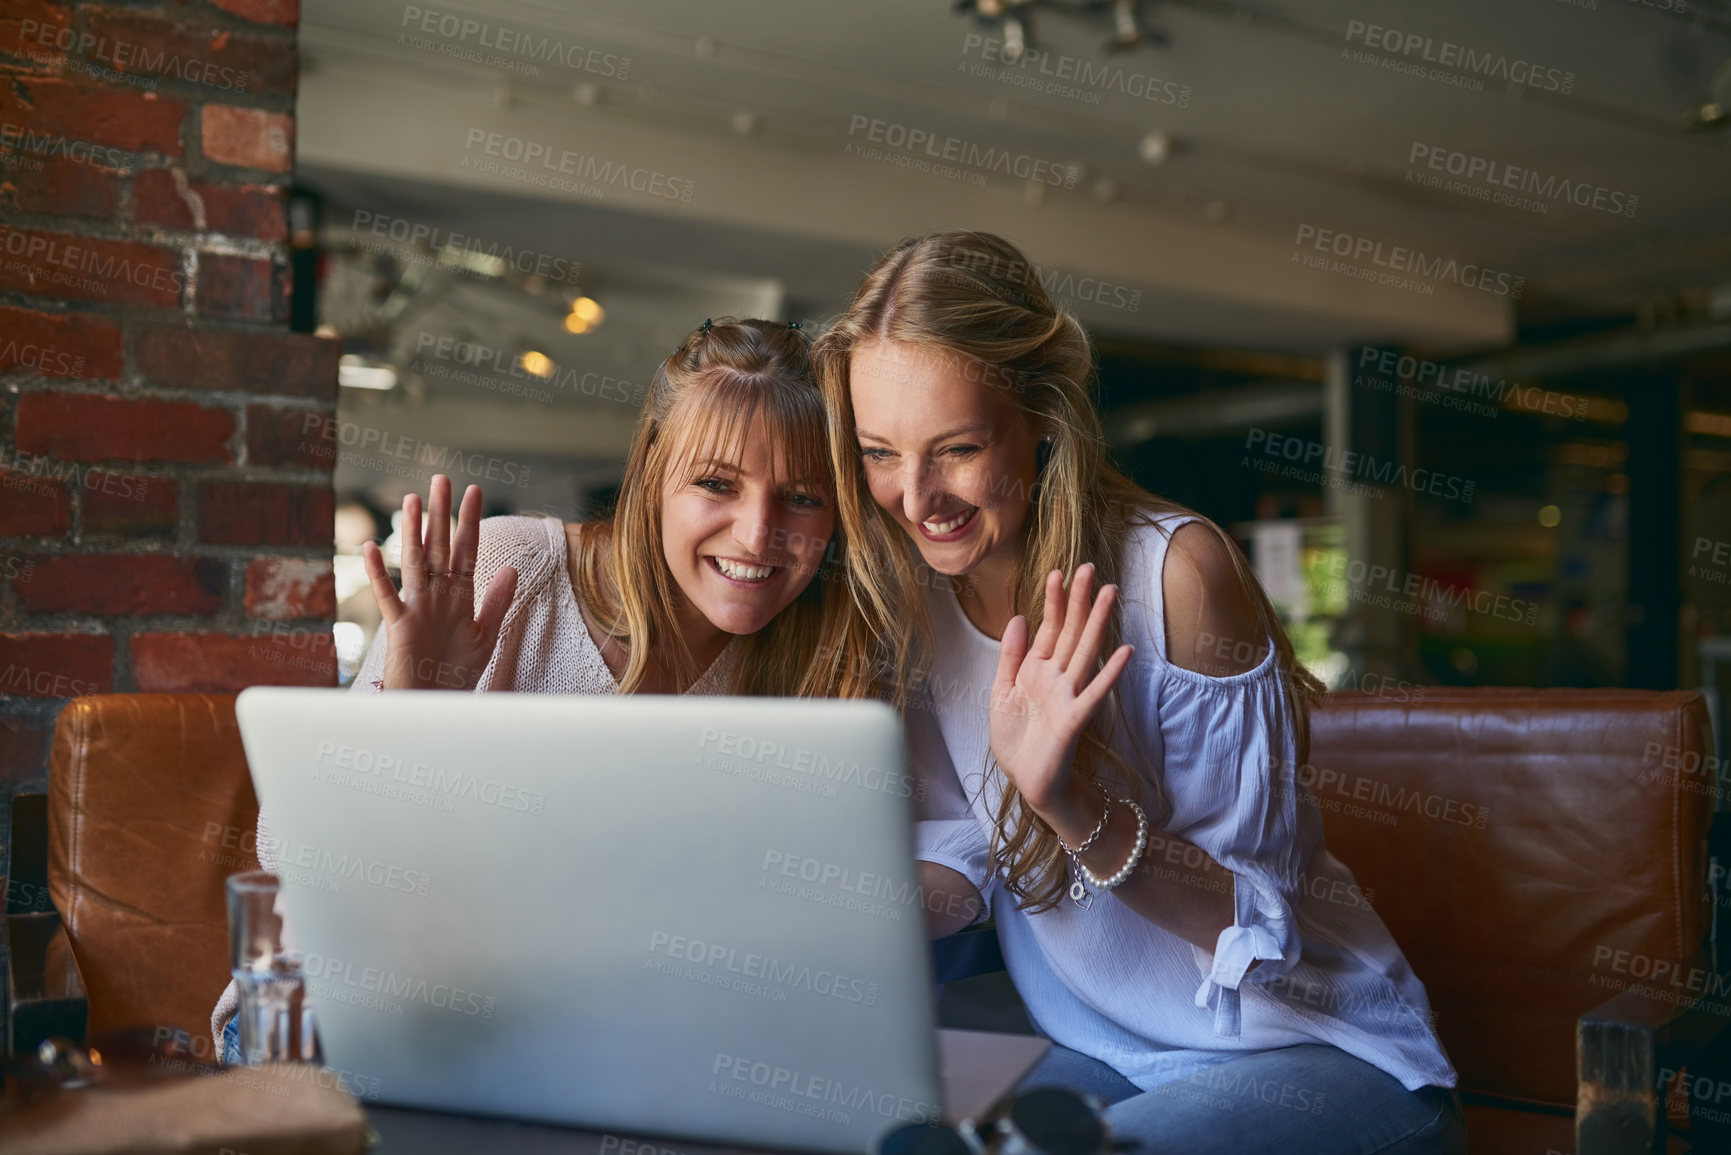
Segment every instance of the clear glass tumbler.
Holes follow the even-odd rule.
[[[242,1060],[247,1066],[272,1061],[317,1061],[317,1046],[312,1009],[305,1002],[305,982],[298,955],[285,949],[282,937],[283,922],[278,902],[280,890],[279,878],[267,872],[253,871],[230,876],[226,883],[232,971],[239,995],[238,1023]]]

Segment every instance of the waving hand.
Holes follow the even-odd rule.
[[[1118,587],[1105,585],[1096,597],[1090,597],[1094,567],[1086,564],[1076,570],[1066,604],[1061,572],[1055,570],[1047,577],[1043,622],[1029,645],[1027,619],[1020,614],[1011,620],[1003,635],[990,715],[991,748],[1001,767],[1031,807],[1040,812],[1068,793],[1074,752],[1078,738],[1127,665],[1134,648],[1123,644],[1101,666],[1098,653]]]
[[[445,475],[435,475],[430,484],[426,533],[423,541],[420,496],[412,493],[404,498],[402,525],[402,591],[400,595],[389,576],[377,545],[368,541],[363,548],[364,563],[387,630],[387,649],[382,681],[385,689],[473,689],[491,658],[519,576],[514,568],[502,567],[489,584],[477,615],[474,603],[474,581],[482,503],[480,487],[470,485],[462,498],[454,540],[450,532],[451,482]]]

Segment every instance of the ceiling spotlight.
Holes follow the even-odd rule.
[[[1021,60],[1027,48],[1026,30],[1022,20],[1014,10],[1031,6],[1040,0],[958,0],[952,7],[957,12],[969,11],[974,12],[979,23],[998,32],[1003,38],[1001,57],[1005,63],[1014,64]]]
[[[525,371],[537,377],[545,379],[553,374],[555,365],[551,358],[545,354],[534,350],[529,350],[521,354],[518,359],[518,365]]]
[[[1138,153],[1144,162],[1151,165],[1160,165],[1170,158],[1173,143],[1169,134],[1159,131],[1153,131],[1145,135],[1138,144]]]
[[[748,110],[741,110],[732,114],[729,121],[732,131],[741,136],[749,136],[754,134],[760,126],[760,119],[756,113]]]
[[[1714,73],[1709,81],[1706,99],[1686,113],[1684,117],[1685,127],[1695,129],[1721,129],[1731,120],[1731,60],[1726,60]]]
[[[1112,37],[1106,45],[1106,49],[1113,52],[1126,50],[1147,43],[1163,47],[1169,43],[1169,38],[1163,30],[1142,27],[1138,17],[1138,0],[1113,0],[1112,13],[1114,28]]]
[[[586,81],[575,86],[573,90],[573,98],[579,106],[589,108],[598,107],[603,101],[603,91],[597,83],[590,81]]]
[[[1002,36],[1000,57],[1005,63],[1016,64],[1024,57],[1032,39],[1028,15],[1036,10],[1091,20],[1108,8],[1113,32],[1104,47],[1107,52],[1118,52],[1143,45],[1166,46],[1170,40],[1165,31],[1144,26],[1141,17],[1142,0],[954,0],[953,11],[973,13],[978,22]]]
[[[1731,316],[1731,281],[1715,286],[1707,292],[1707,311],[1709,316],[1715,319],[1721,319]]]
[[[398,381],[396,371],[391,365],[374,362],[355,354],[346,354],[339,357],[338,387],[378,390],[388,390],[394,387]]]
[[[455,267],[482,276],[495,278],[502,277],[511,267],[503,257],[449,242],[439,252],[437,260],[441,266]]]

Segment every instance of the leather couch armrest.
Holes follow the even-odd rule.
[[[7,1061],[32,1052],[45,1037],[62,1036],[83,1044],[88,1025],[88,998],[66,931],[49,897],[47,882],[47,799],[44,793],[21,793],[13,796],[7,842],[11,852],[4,916],[0,918],[0,987],[4,992],[4,1029],[0,1033]]]

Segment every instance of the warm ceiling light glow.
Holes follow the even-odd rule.
[[[1701,411],[1691,411],[1686,414],[1685,422],[1687,430],[1692,433],[1699,433],[1720,436],[1731,436],[1731,415]]]
[[[1546,505],[1540,509],[1538,516],[1539,524],[1546,528],[1554,528],[1560,524],[1561,517],[1560,508],[1555,505]]]
[[[565,317],[563,325],[566,331],[575,334],[583,334],[589,331],[593,326],[573,312]]]
[[[538,377],[543,378],[550,377],[554,371],[554,362],[546,355],[540,352],[531,350],[520,355],[518,363],[526,372]]]
[[[1562,464],[1577,465],[1609,469],[1620,468],[1628,459],[1628,444],[1620,441],[1607,443],[1571,442],[1557,446],[1555,450],[1555,460]]]
[[[600,304],[590,297],[584,296],[576,299],[571,306],[571,314],[593,325],[597,325],[603,321],[605,316],[604,310]]]

